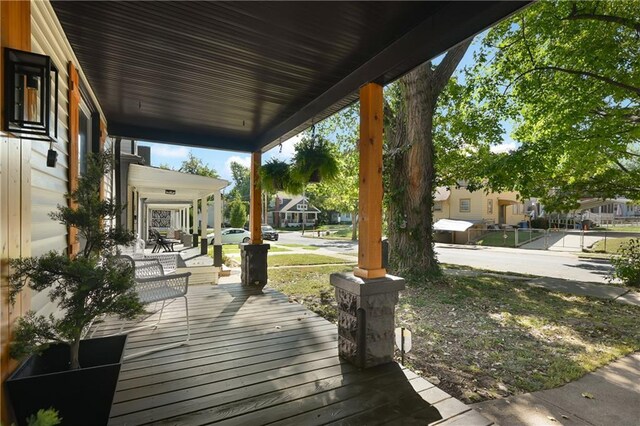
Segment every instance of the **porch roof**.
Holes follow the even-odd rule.
[[[109,133],[113,136],[248,152],[268,149],[357,100],[358,87],[368,82],[389,83],[425,61],[431,59],[524,6],[528,1],[354,2],[137,2],[53,1],[53,7],[107,118]]]
[[[187,207],[189,201],[204,198],[228,186],[229,182],[225,180],[184,173],[147,166],[131,164],[129,168],[128,184],[135,188],[141,198],[147,198],[146,204],[174,204],[176,209],[182,206]]]

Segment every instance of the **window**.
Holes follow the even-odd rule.
[[[435,201],[433,205],[433,210],[436,211],[442,211],[442,202],[440,201]]]
[[[461,212],[470,212],[470,199],[466,198],[467,199],[460,199],[459,210]]]
[[[493,199],[488,199],[487,202],[487,214],[493,214]]]
[[[524,204],[513,204],[512,207],[512,213],[515,215],[523,215],[525,210],[524,208]]]
[[[82,100],[80,104],[79,115],[78,149],[78,155],[79,175],[82,175],[86,173],[87,165],[87,157],[90,150],[91,142],[91,133],[92,127],[91,114],[86,104]]]

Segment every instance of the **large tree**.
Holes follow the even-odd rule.
[[[640,138],[640,8],[637,1],[540,1],[521,13],[491,29],[482,40],[482,44],[475,54],[476,64],[466,72],[466,90],[459,91],[453,99],[457,105],[473,105],[495,119],[512,126],[512,138],[520,145],[511,153],[491,154],[482,143],[463,131],[458,134],[475,144],[472,159],[466,163],[475,166],[477,179],[487,178],[492,189],[516,189],[524,196],[540,196],[549,210],[562,211],[577,207],[576,201],[583,196],[608,198],[618,196],[640,199],[640,175],[638,142]]]
[[[231,200],[238,197],[242,200],[248,202],[250,201],[250,191],[251,187],[250,180],[250,169],[240,163],[233,161],[230,166],[232,174],[232,178],[234,182],[234,188],[231,190],[229,195]]]
[[[181,172],[214,178],[219,178],[219,175],[216,170],[210,167],[206,164],[199,158],[193,155],[192,151],[189,151],[187,159],[182,162],[180,168],[177,170]]]
[[[433,246],[433,218],[432,211],[434,186],[436,182],[434,131],[434,120],[440,96],[445,89],[453,73],[470,45],[470,39],[451,49],[437,65],[431,61],[424,63],[400,79],[398,83],[388,90],[389,100],[385,113],[387,117],[386,136],[387,144],[385,165],[387,169],[386,191],[388,211],[387,218],[391,258],[390,262],[393,272],[407,276],[415,276],[438,273],[439,269]]]

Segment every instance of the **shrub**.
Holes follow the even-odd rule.
[[[539,218],[532,219],[531,222],[531,227],[537,229],[548,229],[549,227],[548,219],[544,217],[537,217]]]
[[[621,280],[623,284],[633,287],[640,287],[640,239],[632,239],[618,249],[617,255],[612,257],[611,262],[614,268],[612,275],[612,279],[617,279]]]

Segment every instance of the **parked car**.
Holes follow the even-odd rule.
[[[278,241],[279,236],[278,232],[268,225],[262,225],[262,227],[261,227],[263,239],[268,240],[274,241]]]
[[[247,243],[250,241],[251,233],[241,228],[227,228],[222,230],[222,244],[232,244]],[[207,234],[207,240],[209,245],[214,244],[215,234]]]

